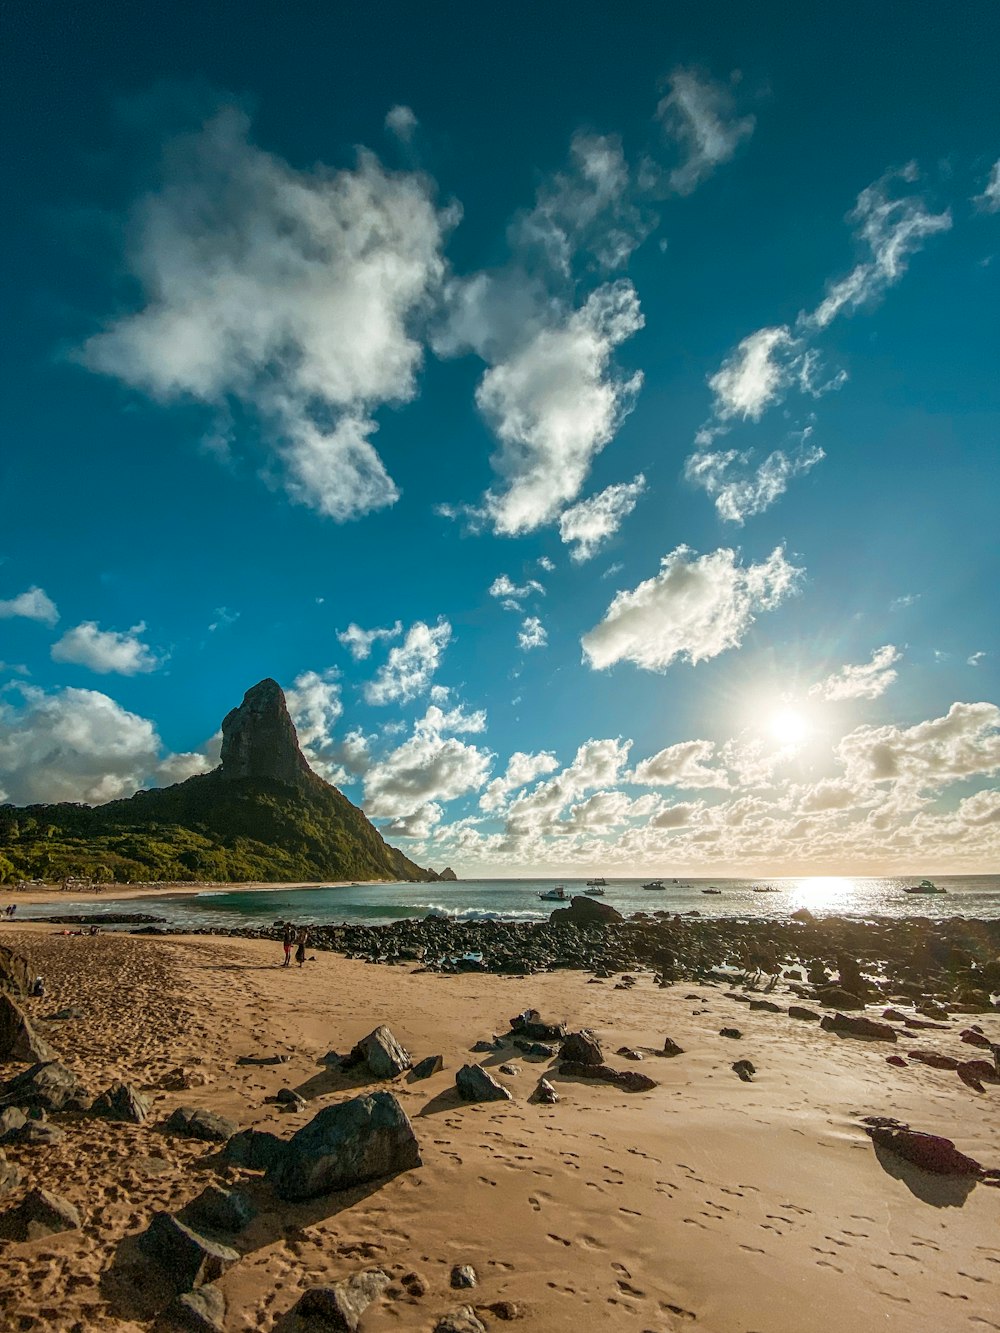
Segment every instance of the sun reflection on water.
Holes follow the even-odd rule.
[[[790,880],[788,887],[793,900],[792,909],[806,908],[811,911],[822,912],[848,911],[857,908],[858,884],[856,879],[846,876],[811,876]]]

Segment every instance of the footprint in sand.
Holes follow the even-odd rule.
[[[572,1241],[562,1237],[554,1233],[548,1233],[548,1239],[568,1247],[572,1246]]]

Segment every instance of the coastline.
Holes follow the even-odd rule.
[[[0,904],[13,903],[28,905],[67,905],[80,899],[104,904],[141,899],[154,903],[161,897],[191,896],[207,892],[230,892],[249,893],[267,891],[350,887],[356,884],[367,887],[392,881],[239,882],[226,883],[182,881],[175,883],[165,883],[154,888],[115,885],[102,892],[83,889],[62,890],[56,885],[19,891],[10,886],[0,884]]]

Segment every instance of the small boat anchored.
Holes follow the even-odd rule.
[[[607,882],[605,878],[601,877],[597,877],[587,881],[587,886],[584,891],[585,895],[598,897],[605,896]]]
[[[938,895],[948,893],[945,888],[935,885],[929,879],[924,879],[918,885],[905,887],[903,891],[908,894],[929,895]]]
[[[562,902],[567,901],[568,897],[564,886],[558,885],[552,889],[539,893],[539,898],[544,901],[555,901]]]
[[[701,890],[701,893],[705,895],[722,895],[722,890],[716,887],[708,887]]]
[[[641,885],[643,889],[649,891],[666,891],[666,885],[662,879],[657,879]]]

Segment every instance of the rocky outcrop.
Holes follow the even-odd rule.
[[[656,1081],[634,1070],[619,1071],[605,1064],[593,1065],[565,1061],[560,1064],[559,1072],[566,1077],[575,1078],[593,1079],[610,1083],[624,1091],[631,1092],[638,1092],[651,1090],[657,1086]]]
[[[92,1114],[108,1119],[140,1124],[148,1117],[150,1106],[148,1099],[144,1097],[130,1084],[118,1082],[113,1084],[95,1099],[90,1109]]]
[[[211,1283],[196,1290],[179,1293],[165,1311],[160,1326],[164,1324],[171,1330],[182,1330],[186,1333],[223,1333],[226,1313],[226,1300],[220,1289]]]
[[[299,747],[295,728],[288,711],[283,691],[276,681],[267,677],[247,691],[241,704],[228,713],[222,723],[221,777],[227,780],[251,779],[276,781],[291,786],[307,783],[313,775]]]
[[[983,1170],[979,1162],[960,1152],[952,1141],[945,1137],[913,1130],[903,1124],[890,1122],[870,1125],[866,1130],[876,1147],[891,1152],[923,1170],[937,1174],[979,1177]]]
[[[624,921],[623,915],[610,905],[585,896],[572,896],[569,907],[554,910],[550,915],[550,923],[557,926],[562,925],[591,926]]]
[[[30,982],[27,961],[6,945],[0,944],[0,991],[6,991],[16,996],[27,996]]]
[[[19,1206],[0,1216],[0,1234],[3,1238],[18,1241],[33,1240],[68,1230],[78,1229],[81,1224],[80,1214],[74,1205],[61,1197],[42,1189],[32,1189]]]
[[[57,1053],[34,1029],[28,1017],[16,1002],[5,991],[0,991],[0,1060],[28,1062],[55,1060]]]
[[[832,1031],[842,1036],[871,1040],[897,1042],[897,1033],[889,1024],[861,1016],[847,1015],[839,1012],[833,1015],[825,1015],[821,1020],[821,1027],[825,1030]]]
[[[92,1098],[78,1077],[70,1070],[56,1060],[36,1064],[0,1086],[0,1106],[37,1107],[54,1111],[74,1110],[83,1111],[90,1107]]]
[[[605,1062],[601,1046],[594,1034],[588,1028],[568,1034],[562,1043],[559,1054],[562,1060],[585,1065],[600,1065]]]
[[[209,1239],[190,1228],[169,1213],[157,1212],[153,1216],[147,1229],[139,1238],[139,1247],[159,1264],[178,1290],[183,1291],[198,1288],[219,1278],[240,1257],[236,1251]]]
[[[510,1092],[493,1078],[480,1064],[468,1064],[457,1070],[455,1082],[459,1094],[464,1100],[472,1102],[486,1102],[512,1100]]]
[[[333,1333],[356,1333],[361,1317],[369,1306],[382,1295],[391,1282],[389,1275],[379,1268],[362,1272],[334,1285],[315,1287],[306,1291],[289,1313],[300,1321],[303,1327],[329,1330]]]
[[[439,873],[437,878],[441,881],[455,882],[459,879],[455,872],[451,867],[447,867]]]

